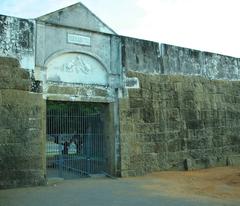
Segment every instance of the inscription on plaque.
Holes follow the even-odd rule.
[[[126,88],[129,88],[136,89],[140,88],[139,82],[138,78],[134,77],[130,78],[126,78],[125,80],[125,84]]]
[[[67,38],[67,42],[69,43],[82,45],[91,46],[91,38],[89,37],[76,34],[72,34],[68,33]]]

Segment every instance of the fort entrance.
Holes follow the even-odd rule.
[[[107,105],[99,103],[60,102],[59,101],[47,101],[47,135],[46,146],[47,168],[47,174],[48,178],[55,177],[60,177],[65,179],[69,179],[83,177],[88,177],[95,174],[99,174],[107,172],[106,132],[105,127],[105,113]]]

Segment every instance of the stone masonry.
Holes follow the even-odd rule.
[[[19,64],[17,60],[9,58],[0,58],[0,188],[6,188],[19,186],[36,185],[45,184],[45,124],[45,104],[41,95],[36,93],[29,92],[31,85],[31,80],[27,71],[19,68]]]
[[[108,133],[106,131],[109,156],[112,160],[110,166],[112,171],[117,171],[114,175],[128,176],[143,175],[149,172],[163,170],[189,170],[216,166],[231,165],[240,165],[240,59],[217,54],[127,37],[118,35],[82,4],[78,3],[35,19],[24,19],[0,15],[0,63],[0,188],[44,184],[46,180],[46,156],[45,152],[46,134],[46,101],[66,101],[103,103],[110,106],[107,112]]]
[[[148,41],[126,37],[121,37],[122,51],[122,64],[123,70],[131,70],[144,73],[151,74],[181,75],[192,76],[201,76],[210,79],[235,80],[240,80],[240,59],[223,55],[212,53],[191,49],[180,47]]]
[[[128,89],[128,97],[120,101],[121,166],[122,176],[128,176],[143,175],[149,172],[161,170],[177,170],[203,168],[214,166],[226,165],[239,163],[240,143],[240,81],[209,80],[202,77],[197,77],[166,75],[152,75],[131,71],[127,73],[129,77],[137,77],[140,82],[140,89]]]

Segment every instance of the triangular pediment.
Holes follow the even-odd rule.
[[[64,8],[45,15],[38,18],[37,17],[37,21],[42,21],[48,23],[65,26],[83,29],[100,32],[112,34],[116,34],[114,31],[103,22],[85,6],[81,3],[80,2],[78,3]]]

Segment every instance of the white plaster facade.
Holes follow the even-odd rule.
[[[70,94],[49,92],[49,88],[53,85],[57,85],[62,88],[67,87],[72,87],[76,88],[81,87],[89,88],[89,94],[92,93],[92,100],[90,95],[88,95],[87,101],[94,101],[107,102],[114,102],[116,98],[116,94],[115,89],[121,87],[122,70],[121,66],[120,57],[121,42],[120,37],[116,36],[115,32],[111,29],[98,18],[81,3],[76,4],[43,16],[36,19],[36,38],[35,73],[35,78],[43,83],[43,94],[45,99],[58,98],[62,100],[63,96],[70,101],[85,100],[86,98],[83,94],[79,93],[74,95]],[[106,91],[104,97],[97,94],[97,92],[92,92],[94,86]]]
[[[48,62],[46,66],[47,67],[46,76],[47,81],[61,82],[72,83],[93,84],[107,86],[108,82],[108,75],[106,70],[104,66],[98,61],[92,57],[88,55],[79,53],[66,53],[55,58]]]

